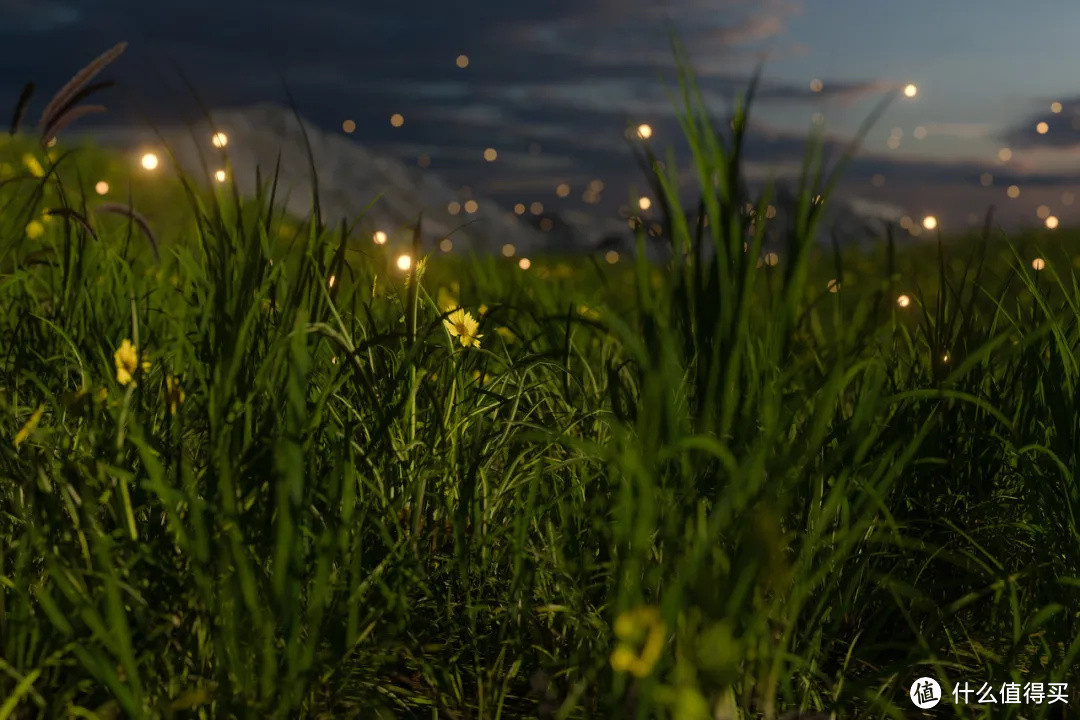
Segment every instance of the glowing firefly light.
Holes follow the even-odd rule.
[[[405,271],[409,270],[412,265],[412,258],[407,254],[402,254],[397,258],[396,263],[399,270]]]
[[[226,173],[224,169],[220,169],[215,172],[214,176],[217,182],[221,183],[225,182],[226,178]]]
[[[905,294],[901,294],[897,299],[898,306],[902,308],[906,308],[910,306],[911,300],[909,296]]]
[[[923,218],[923,227],[928,230],[932,230],[937,227],[937,218],[931,215],[929,215]]]
[[[373,240],[376,244],[381,245],[385,244],[388,239],[387,234],[383,231],[380,230],[375,232],[373,236]]]
[[[228,139],[227,135],[223,132],[217,132],[212,135],[211,141],[214,147],[219,148],[224,148],[228,143]]]
[[[1056,216],[1050,215],[1052,216],[1047,217],[1045,221],[1046,227],[1049,229],[1055,229],[1059,226],[1059,221]]]
[[[648,210],[651,206],[651,200],[647,197],[642,196],[639,200],[639,206],[641,210]]]
[[[145,153],[141,159],[141,164],[144,169],[149,170],[153,170],[157,168],[159,163],[158,157],[153,153]]]
[[[640,124],[637,129],[637,134],[640,138],[647,139],[652,136],[652,128],[647,124]]]

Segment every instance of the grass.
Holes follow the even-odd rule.
[[[679,105],[697,179],[698,222],[684,222],[673,157],[660,166],[646,145],[640,155],[656,191],[673,260],[660,268],[639,260],[610,267],[537,258],[528,273],[506,260],[432,257],[406,274],[395,269],[392,252],[334,228],[282,216],[272,175],[257,198],[241,201],[227,185],[202,190],[184,178],[130,184],[108,153],[44,151],[20,135],[0,147],[10,180],[0,187],[0,425],[0,708],[0,718],[88,718],[777,718],[799,710],[847,718],[911,717],[908,689],[917,676],[936,676],[950,698],[953,683],[1073,682],[1080,648],[1078,527],[1080,447],[1080,286],[1064,240],[1041,273],[1030,268],[1032,238],[944,240],[941,248],[820,249],[811,240],[834,187],[811,141],[794,224],[776,266],[758,265],[770,196],[751,197],[740,182],[741,144],[753,88],[725,133],[716,130],[684,69]],[[959,717],[1062,718],[1061,704],[954,706],[947,700],[937,711]],[[148,217],[159,260],[145,231],[125,215],[101,214],[91,183],[105,176]],[[459,304],[480,321],[480,347],[464,347],[443,322]],[[115,355],[128,339],[138,358]]]

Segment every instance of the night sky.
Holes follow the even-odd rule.
[[[426,155],[433,171],[507,205],[539,201],[560,213],[609,213],[645,183],[627,148],[626,127],[649,123],[655,146],[680,145],[668,90],[674,78],[669,29],[682,37],[704,90],[720,114],[762,57],[766,68],[751,138],[750,178],[790,175],[797,167],[806,130],[818,112],[833,143],[845,142],[882,96],[911,82],[918,86],[916,98],[899,97],[875,127],[844,185],[846,195],[893,204],[916,219],[934,213],[944,227],[965,225],[993,203],[1005,224],[1040,223],[1048,211],[1066,223],[1080,221],[1080,207],[1070,195],[1080,175],[1080,79],[1074,68],[1080,4],[1056,0],[907,0],[901,4],[867,0],[543,0],[449,2],[356,0],[248,1],[0,0],[0,97],[13,106],[23,83],[33,79],[43,91],[29,116],[35,121],[44,99],[80,66],[119,40],[129,40],[129,50],[106,75],[122,85],[111,91],[109,123],[176,121],[199,112],[176,72],[179,67],[209,107],[285,100],[282,78],[308,120],[337,132],[351,119],[356,141],[415,163]],[[605,183],[600,203],[588,204],[582,194],[595,179]],[[498,151],[494,163],[483,159],[486,147]],[[402,113],[404,125],[392,127],[392,114]],[[1017,198],[1008,197],[1009,184],[1021,188]]]

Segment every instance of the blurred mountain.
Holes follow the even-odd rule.
[[[280,153],[279,199],[291,215],[304,218],[312,211],[310,171],[304,136],[306,131],[316,169],[323,221],[329,225],[359,220],[360,237],[370,237],[377,229],[387,233],[392,243],[407,243],[418,216],[422,213],[425,247],[436,247],[441,239],[450,235],[456,252],[498,253],[507,242],[515,246],[519,255],[549,252],[565,253],[614,251],[631,255],[637,246],[626,217],[606,219],[581,210],[520,217],[488,197],[465,198],[437,173],[367,148],[341,133],[325,131],[305,120],[302,127],[291,109],[271,103],[211,111],[210,118],[189,124],[157,128],[107,127],[85,132],[103,146],[134,153],[156,148],[163,159],[162,142],[172,151],[180,168],[192,177],[211,183],[216,170],[229,166],[242,196],[254,196],[258,166],[265,184],[271,178]],[[833,198],[827,206],[819,240],[828,243],[834,233],[841,244],[862,243],[881,237],[888,222],[896,222],[903,213],[902,208],[853,198]],[[766,245],[780,249],[794,217],[797,199],[790,188],[779,183]],[[647,228],[652,235],[646,245],[651,260],[667,256],[667,240],[655,236],[660,228],[650,220]],[[210,141],[216,131],[226,134],[227,146],[218,149]],[[466,199],[477,203],[471,214]]]

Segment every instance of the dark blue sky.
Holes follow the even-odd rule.
[[[1005,221],[1037,223],[1040,204],[1066,221],[1080,218],[1068,194],[1079,177],[1080,77],[1073,72],[1080,4],[1057,0],[907,0],[902,3],[862,0],[548,0],[445,2],[406,0],[387,2],[206,0],[135,2],[123,0],[0,0],[0,95],[13,105],[23,82],[34,79],[45,92],[61,85],[74,70],[118,40],[129,40],[129,50],[108,74],[123,86],[111,96],[112,122],[132,120],[140,110],[157,122],[192,116],[198,109],[175,72],[180,67],[210,107],[283,99],[282,76],[307,118],[337,132],[346,118],[356,122],[355,140],[415,162],[423,154],[447,179],[507,204],[537,200],[564,213],[608,211],[644,184],[622,137],[626,126],[650,123],[658,147],[680,142],[665,84],[673,79],[668,29],[673,28],[686,44],[703,86],[720,111],[764,54],[765,82],[757,110],[749,172],[754,178],[790,173],[800,159],[802,138],[815,113],[821,113],[830,136],[843,142],[885,93],[912,81],[920,90],[914,99],[899,99],[872,132],[844,187],[850,195],[894,204],[917,219],[930,212],[949,224],[962,224],[994,202]],[[590,180],[606,184],[600,206],[586,205],[581,196]],[[482,158],[488,146],[499,151],[494,163]],[[391,127],[391,114],[404,114],[404,126]],[[555,194],[562,182],[571,185],[567,198]],[[1014,200],[1005,191],[1011,183],[1022,189]],[[455,61],[463,53],[470,61],[463,69]]]

